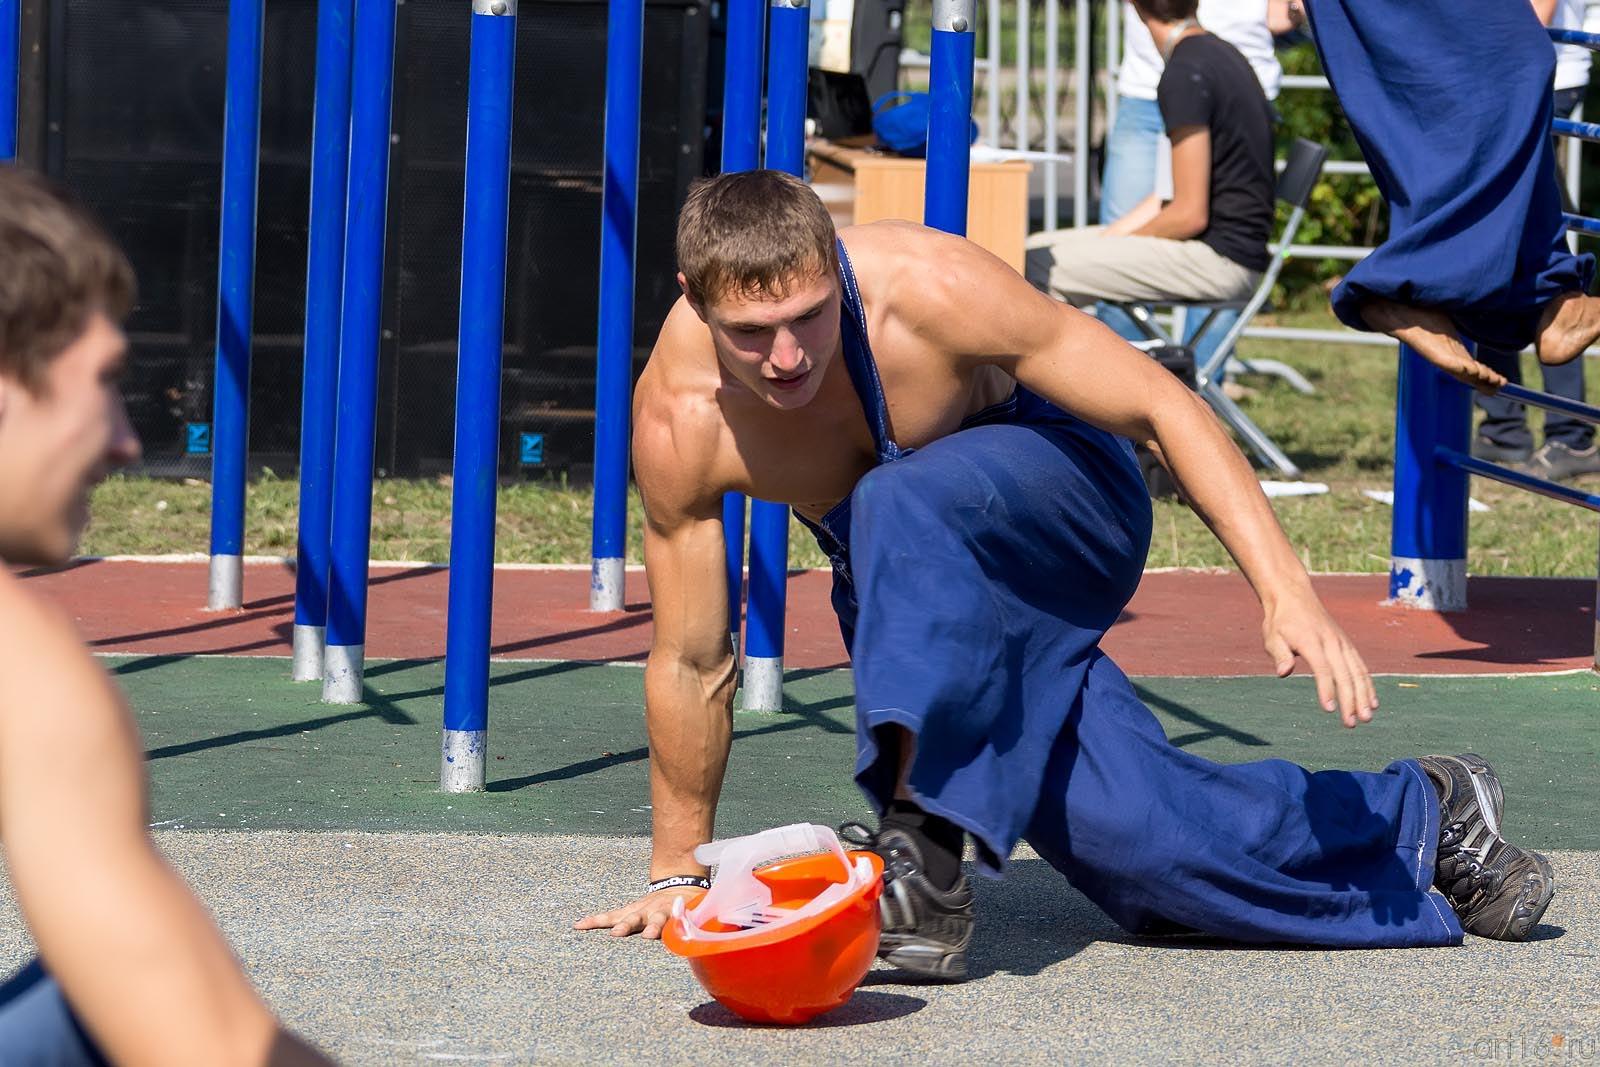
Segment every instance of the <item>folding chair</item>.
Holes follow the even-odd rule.
[[[1305,211],[1305,205],[1327,159],[1327,147],[1299,137],[1292,144],[1276,187],[1276,196],[1292,209],[1274,247],[1272,258],[1254,293],[1244,301],[1182,302],[1183,306],[1204,311],[1205,316],[1187,344],[1193,348],[1209,332],[1221,311],[1236,310],[1240,314],[1205,363],[1196,367],[1196,383],[1199,392],[1225,422],[1232,426],[1261,460],[1290,479],[1300,479],[1301,472],[1276,445],[1223,391],[1223,372],[1230,364],[1246,370],[1280,374],[1301,392],[1312,392],[1310,384],[1293,369],[1275,361],[1247,361],[1235,355],[1236,344],[1254,315],[1264,306],[1279,275]],[[1147,338],[1134,346],[1144,349],[1180,343],[1153,318],[1147,305],[1107,302],[1128,314]]]

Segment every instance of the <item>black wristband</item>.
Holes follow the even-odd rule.
[[[647,885],[647,892],[652,893],[666,889],[683,887],[705,890],[710,889],[710,881],[708,877],[697,875],[676,875],[650,881]]]

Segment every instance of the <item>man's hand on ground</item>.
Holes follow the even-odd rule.
[[[1263,634],[1266,650],[1274,659],[1278,676],[1286,677],[1294,671],[1296,656],[1304,659],[1311,667],[1316,683],[1319,702],[1325,711],[1338,713],[1346,728],[1370,721],[1378,703],[1370,674],[1360,654],[1313,593],[1309,592],[1275,604],[1267,609],[1263,624]]]
[[[648,939],[658,939],[670,915],[674,899],[690,897],[701,891],[691,887],[674,887],[647,894],[631,903],[614,910],[592,914],[576,922],[573,928],[581,930],[609,929],[611,936],[620,937],[641,934]]]

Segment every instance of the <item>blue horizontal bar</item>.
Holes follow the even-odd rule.
[[[1568,213],[1564,213],[1563,217],[1569,229],[1583,234],[1600,235],[1600,219]]]
[[[1435,449],[1436,460],[1471,473],[1600,513],[1600,495],[1585,493],[1579,490],[1478,459],[1455,450],[1440,446]]]
[[[1554,42],[1558,43],[1575,45],[1588,48],[1592,50],[1600,50],[1600,34],[1586,32],[1579,30],[1548,28],[1547,31]]]
[[[1507,384],[1500,389],[1497,395],[1549,411],[1558,412],[1595,425],[1600,425],[1600,408],[1583,402],[1529,389],[1521,385]]]
[[[1600,123],[1577,121],[1567,119],[1557,118],[1552,121],[1553,134],[1567,136],[1592,141],[1600,141]]]

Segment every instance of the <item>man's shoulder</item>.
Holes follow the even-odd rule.
[[[37,595],[12,573],[0,568],[0,716],[7,712],[8,697],[51,685],[50,679],[95,670],[95,665],[70,618],[60,607]]]
[[[82,644],[70,619],[63,609],[32,591],[11,571],[0,565],[0,664],[10,657],[15,662],[26,658],[30,650],[82,650]]]
[[[635,387],[632,434],[633,468],[643,490],[658,499],[692,496],[692,487],[713,481],[727,423],[717,399],[718,376],[709,332],[690,306],[681,299],[668,315],[649,360]]]
[[[1186,82],[1198,78],[1209,81],[1231,79],[1244,76],[1257,85],[1254,71],[1248,60],[1238,48],[1218,35],[1209,32],[1189,37],[1180,41],[1163,73],[1162,83],[1167,85],[1169,77],[1175,82]]]
[[[980,291],[995,270],[1010,270],[1004,263],[969,239],[908,221],[887,219],[843,229],[840,235],[849,255],[864,302],[869,308],[914,310],[931,303],[947,305],[953,297],[970,300],[974,291]]]

